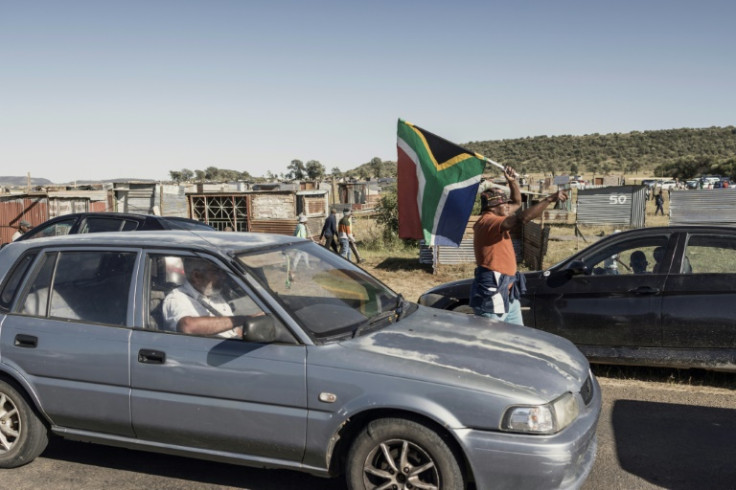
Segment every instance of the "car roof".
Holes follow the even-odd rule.
[[[111,246],[152,247],[159,248],[166,247],[189,248],[216,248],[223,252],[248,250],[291,243],[304,240],[292,236],[263,233],[237,232],[225,232],[202,230],[157,230],[155,231],[119,232],[108,232],[42,237],[36,239],[19,242],[12,242],[2,249],[19,248],[28,249],[36,247],[63,246]]]

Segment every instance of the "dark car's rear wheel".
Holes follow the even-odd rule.
[[[370,423],[357,437],[350,451],[347,464],[347,482],[350,489],[368,490],[377,488],[450,490],[465,488],[464,477],[457,458],[452,450],[439,434],[424,425],[404,419],[380,419]]]
[[[29,463],[39,455],[45,448],[48,442],[48,432],[45,426],[23,396],[12,385],[0,380],[0,468],[13,468]]]

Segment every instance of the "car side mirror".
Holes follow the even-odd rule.
[[[590,269],[586,266],[584,262],[580,260],[573,261],[564,269],[568,276],[568,277],[572,277],[578,275],[590,275]]]
[[[243,329],[243,340],[250,342],[263,343],[270,343],[275,341],[277,337],[276,330],[273,318],[269,315],[250,316],[249,318],[242,327]]]

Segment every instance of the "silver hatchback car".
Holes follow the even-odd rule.
[[[68,236],[12,243],[0,251],[0,467],[10,468],[29,463],[44,450],[50,433],[67,438],[239,464],[298,470],[325,477],[344,476],[350,489],[389,488],[462,489],[474,483],[477,488],[578,488],[590,472],[596,453],[596,427],[601,407],[600,389],[584,356],[567,340],[541,331],[411,304],[358,267],[318,245],[295,237],[199,231],[169,231]]]

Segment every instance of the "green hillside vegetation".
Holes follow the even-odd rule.
[[[677,129],[608,134],[541,136],[501,140],[478,141],[458,144],[468,149],[479,153],[497,162],[514,167],[519,173],[542,173],[556,175],[591,173],[620,175],[639,174],[687,179],[707,174],[736,177],[736,126],[696,129]],[[344,172],[334,167],[329,173],[319,161],[313,160],[304,163],[300,160],[292,160],[286,173],[279,175],[269,174],[261,177],[251,176],[247,171],[225,170],[212,166],[202,170],[190,170],[170,171],[171,179],[178,182],[187,181],[251,180],[256,181],[284,178],[318,180],[333,177],[349,177],[363,180],[396,176],[396,161],[383,161],[377,157]]]
[[[482,154],[500,163],[510,165],[522,173],[550,173],[554,175],[575,174],[585,172],[599,174],[620,174],[648,172],[656,176],[669,176],[683,179],[705,174],[719,174],[733,177],[736,172],[736,126],[697,129],[679,129],[577,136],[540,136],[505,140],[470,142],[462,146]]]
[[[463,147],[481,154],[497,162],[514,167],[519,173],[543,173],[557,175],[589,173],[622,175],[633,174],[644,174],[661,177],[674,177],[682,180],[708,174],[736,177],[736,126],[697,129],[678,129],[623,133],[583,135],[541,136],[515,139],[478,141],[458,144]],[[370,162],[344,173],[358,178],[396,176],[395,162],[382,162],[381,175],[376,175],[377,161]]]

